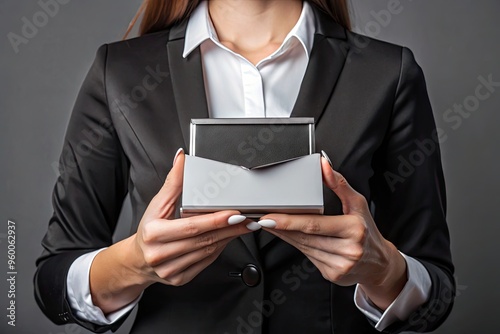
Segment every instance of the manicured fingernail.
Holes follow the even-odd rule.
[[[321,154],[327,161],[332,169],[334,169],[334,168],[333,164],[331,160],[328,156],[325,151],[321,150]]]
[[[271,228],[275,228],[277,225],[276,221],[268,219],[266,219],[258,222],[258,224],[262,226],[262,227]]]
[[[261,229],[261,225],[260,225],[256,222],[252,222],[245,226],[249,229],[249,230],[254,231]]]
[[[184,151],[183,148],[179,148],[176,153],[173,161],[173,164],[174,166],[177,159],[180,154],[180,153]]]
[[[228,220],[228,224],[231,225],[235,225],[241,223],[247,219],[247,217],[240,215],[232,215]]]

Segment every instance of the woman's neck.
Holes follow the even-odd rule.
[[[231,50],[240,54],[255,64],[278,49],[287,35],[297,22],[300,16],[302,9],[302,0],[209,0],[209,12],[220,42]]]

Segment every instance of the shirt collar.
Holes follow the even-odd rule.
[[[197,8],[192,13],[187,26],[185,38],[183,57],[185,58],[196,48],[207,39],[212,39],[216,44],[220,44],[214,27],[209,16],[208,5],[208,1],[201,1]],[[282,45],[277,52],[280,52],[287,45],[289,40],[294,37],[298,40],[305,50],[307,57],[309,57],[313,44],[315,29],[315,18],[311,7],[307,1],[304,1],[301,14],[296,24],[285,38]]]

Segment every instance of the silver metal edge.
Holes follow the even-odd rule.
[[[219,118],[215,119],[211,118],[195,119],[191,119],[191,124],[200,125],[228,125],[251,124],[305,124],[314,124],[314,118],[308,117],[296,117],[292,118]]]
[[[193,216],[205,214],[209,214],[217,211],[228,210],[237,210],[239,211],[248,218],[259,218],[270,213],[299,214],[313,214],[324,215],[324,207],[306,210],[299,210],[301,211],[293,210],[282,210],[276,209],[272,211],[258,210],[248,210],[245,208],[219,208],[211,210],[189,210],[184,207],[181,211],[181,217],[185,218]]]
[[[195,141],[196,143],[196,123],[195,123],[192,121],[190,125],[190,143],[189,154],[193,156],[196,156]]]
[[[314,123],[309,125],[310,128],[309,133],[310,137],[309,139],[310,149],[310,154],[316,153],[315,152],[315,127]]]
[[[245,210],[260,211],[270,209],[275,210],[298,211],[304,211],[308,210],[313,211],[324,209],[324,205],[313,205],[280,207],[274,206],[192,206],[188,205],[182,207],[184,212],[213,212],[212,210],[222,211],[223,210],[233,210],[237,207]]]

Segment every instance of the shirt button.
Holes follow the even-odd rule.
[[[259,270],[255,265],[251,264],[249,264],[243,269],[241,277],[243,281],[247,286],[252,287],[253,287],[259,284],[261,276],[261,274]]]

